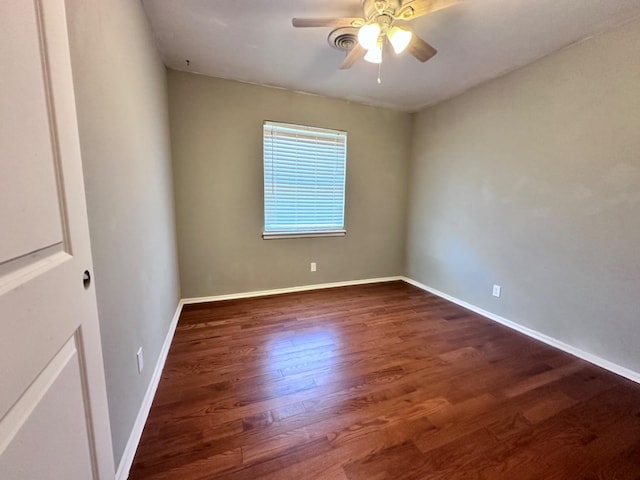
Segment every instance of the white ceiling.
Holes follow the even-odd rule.
[[[152,24],[164,62],[170,68],[213,76],[284,88],[410,111],[415,111],[457,94],[471,87],[515,69],[557,50],[640,15],[640,0],[466,0],[461,4],[417,19],[409,23],[410,27],[439,51],[434,58],[423,64],[406,53],[397,57],[389,53],[382,63],[382,85],[377,84],[377,66],[361,60],[349,70],[338,70],[345,54],[329,46],[327,37],[332,28],[292,28],[291,17],[362,17],[361,0],[143,0],[143,4]]]

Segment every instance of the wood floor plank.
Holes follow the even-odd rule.
[[[535,479],[640,479],[640,386],[503,327],[443,299],[399,281],[184,306],[162,377],[130,474],[130,479],[284,480]]]

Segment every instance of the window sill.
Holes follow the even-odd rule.
[[[341,237],[346,235],[346,230],[337,230],[335,231],[320,232],[298,233],[271,233],[263,232],[262,237],[264,240],[285,239],[301,238],[320,237]]]

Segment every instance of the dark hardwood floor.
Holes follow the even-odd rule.
[[[517,333],[403,282],[386,283],[186,306],[181,317],[156,397],[131,471],[130,479],[367,479],[518,479],[640,479],[640,386]]]

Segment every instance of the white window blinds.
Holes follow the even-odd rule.
[[[345,234],[344,225],[345,176],[346,170],[346,132],[313,127],[271,122],[264,122],[263,129],[264,186],[264,237],[290,236],[314,234],[341,235]]]

